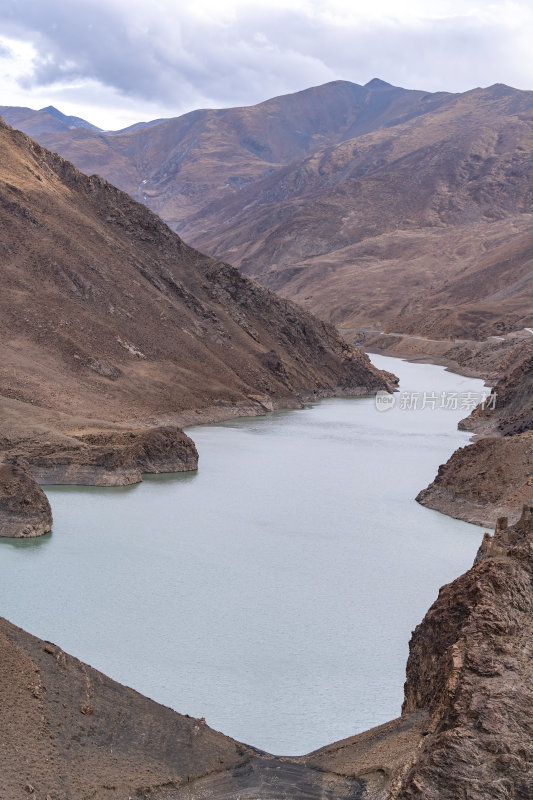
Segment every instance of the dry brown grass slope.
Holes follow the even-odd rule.
[[[253,394],[292,398],[300,392],[381,386],[383,378],[360,352],[350,348],[338,337],[334,329],[240,275],[236,270],[190,249],[156,216],[99,177],[87,178],[71,165],[5,126],[0,129],[1,254],[4,290],[1,299],[3,392],[14,398],[64,411],[85,412],[92,399],[97,411],[119,417],[201,407],[215,402],[247,399]]]

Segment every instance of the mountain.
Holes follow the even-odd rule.
[[[206,251],[225,257],[267,285],[307,305],[314,312],[346,328],[366,327],[420,334],[433,338],[481,338],[529,325],[533,318],[531,299],[533,291],[531,194],[533,183],[532,140],[533,94],[500,87],[441,97],[438,106],[422,116],[352,138],[294,162],[247,187],[223,206],[215,203],[182,225],[185,235]]]
[[[422,114],[441,101],[441,94],[434,95],[390,86],[364,87],[344,81],[336,82],[275,98],[251,107],[194,111],[177,118],[136,126],[114,133],[89,133],[83,129],[60,133],[50,132],[41,136],[39,141],[72,161],[84,172],[101,174],[137,199],[146,203],[181,234],[184,217],[203,210],[212,201],[224,203],[245,186],[270,174],[278,168],[315,152],[321,148],[344,141],[362,133]]]
[[[277,406],[300,406],[303,399],[341,393],[371,393],[390,385],[392,377],[373,368],[366,355],[344,342],[333,327],[263,288],[228,265],[206,257],[184,244],[157,216],[99,177],[89,178],[24,135],[1,124],[0,207],[2,286],[0,298],[0,409],[0,452],[28,463],[40,480],[55,482],[129,482],[140,479],[140,472],[195,468],[195,454],[182,435],[162,427],[158,435],[146,438],[146,426],[182,424],[192,420],[218,419],[240,413],[257,414]]]
[[[72,160],[81,170],[102,174],[158,213],[195,246],[235,265],[277,291],[348,330],[368,328],[441,338],[478,339],[531,325],[533,219],[531,215],[533,94],[501,85],[455,94],[406,90],[375,79],[364,87],[341,80],[244,108],[195,111],[180,117],[111,134],[79,129],[41,133],[39,141]]]
[[[65,131],[82,128],[95,132],[100,131],[98,127],[76,116],[68,116],[52,106],[37,110],[23,107],[5,106],[0,106],[0,115],[6,123],[25,132],[30,136],[37,137],[45,133]]]
[[[397,719],[299,758],[272,756],[214,731],[202,720],[178,714],[121,685],[64,652],[59,646],[37,639],[0,618],[0,744],[2,755],[2,799],[33,795],[37,798],[154,798],[158,800],[212,800],[237,797],[264,800],[356,800],[392,800],[521,799],[533,796],[531,711],[533,611],[533,509],[526,507],[514,528],[502,520],[493,537],[486,533],[472,569],[443,588],[411,638],[402,715]]]

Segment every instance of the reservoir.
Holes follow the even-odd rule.
[[[340,398],[321,401],[303,409],[188,429],[200,452],[199,473],[149,477],[139,486],[121,488],[51,487],[47,490],[54,516],[53,533],[36,540],[0,540],[0,614],[35,635],[47,639],[117,680],[182,713],[206,718],[207,724],[239,740],[276,754],[299,755],[396,717],[400,714],[409,638],[442,586],[470,568],[484,530],[424,508],[413,499],[434,477],[438,467],[458,447],[467,444],[470,436],[455,427],[483,392],[483,382],[452,374],[441,368],[372,355],[375,366],[393,371],[401,380],[393,409],[377,411],[375,398]]]

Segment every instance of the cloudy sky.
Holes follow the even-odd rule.
[[[0,0],[0,105],[25,105],[36,109],[50,104],[111,130],[137,121],[181,114],[193,108],[244,105],[339,78],[363,84],[375,76],[410,89],[461,91],[500,82],[524,89],[533,89],[533,60],[530,53],[533,30],[533,2],[529,0],[479,0],[284,0],[91,0]]]

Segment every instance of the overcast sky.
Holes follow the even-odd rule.
[[[465,0],[284,0],[119,0],[0,0],[0,105],[25,105],[36,109],[50,104],[111,130],[137,121],[177,115],[196,108],[254,104],[271,97],[340,78],[363,84],[375,76],[409,89],[461,91],[500,82],[524,89],[533,89],[533,59],[530,52],[533,35],[533,0],[474,2]]]

